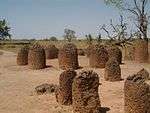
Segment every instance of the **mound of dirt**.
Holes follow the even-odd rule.
[[[140,63],[148,63],[148,41],[142,39],[138,39],[135,44],[135,61],[139,62]]]
[[[105,68],[105,72],[104,77],[106,81],[112,81],[110,82],[119,81],[121,80],[121,69],[119,64],[117,60],[115,60],[117,59],[113,57],[111,58],[110,58],[106,64]]]
[[[120,65],[122,62],[122,51],[116,46],[110,46],[108,47],[107,48],[108,53],[109,57],[109,58],[114,57],[115,57]]]
[[[137,74],[138,76],[143,78],[145,80],[149,80],[150,78],[148,71],[143,68],[143,69],[140,70]]]
[[[108,57],[108,53],[104,46],[99,44],[94,45],[91,49],[91,53],[89,59],[89,63],[91,67],[96,68],[105,68],[105,65],[108,60],[109,56]]]
[[[83,71],[80,73],[75,78],[73,84],[72,94],[73,98],[73,112],[76,113],[96,113],[101,105],[100,102],[99,93],[98,95],[99,79],[98,74],[92,71]]]
[[[59,87],[57,89],[55,95],[56,93],[56,100],[59,104],[66,105],[71,105],[72,103],[72,87],[73,79],[75,78],[76,74],[77,73],[73,70],[67,70],[62,73],[61,74],[59,80]]]
[[[57,85],[52,84],[48,84],[46,83],[41,85],[40,85],[35,88],[35,92],[39,95],[45,94],[49,94],[55,92],[55,91],[57,87]]]
[[[70,43],[68,43],[64,45],[63,48],[62,47],[59,51],[58,59],[59,63],[59,67],[64,70],[71,69],[78,69],[79,68],[78,57],[77,48],[74,44]]]
[[[129,76],[125,82],[124,89],[124,94],[125,92],[124,96],[125,108],[125,113],[150,113],[150,94],[149,96],[150,92],[150,85],[146,84],[144,78],[136,74],[135,75]]]
[[[18,51],[17,58],[17,64],[20,65],[27,65],[28,63],[28,56],[29,48],[27,47],[23,47]]]
[[[59,50],[58,47],[57,49],[55,45],[49,45],[44,47],[46,56],[46,59],[53,59],[58,58],[58,54]]]
[[[36,70],[46,68],[46,60],[45,51],[40,45],[36,44],[37,45],[33,45],[29,50],[28,59],[29,68]]]

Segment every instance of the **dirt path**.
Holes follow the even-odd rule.
[[[61,106],[56,103],[54,94],[41,95],[39,96],[34,93],[34,88],[38,85],[42,84],[43,83],[53,83],[58,84],[58,82],[59,74],[63,71],[58,68],[58,63],[57,59],[53,60],[49,60],[47,61],[47,65],[51,66],[51,67],[41,70],[39,70],[35,71],[31,70],[26,66],[21,67],[16,65],[16,54],[10,52],[2,51],[5,53],[2,55],[0,55],[0,113],[72,113],[72,109],[71,107]],[[102,69],[93,69],[99,74],[100,78],[100,82],[103,84],[99,87],[99,91],[102,107],[106,107],[111,109],[106,113],[123,113],[123,89],[124,81],[116,82],[113,83],[104,81],[103,76],[104,70]],[[137,64],[133,62],[125,62],[125,64],[121,65],[122,71],[122,78],[126,78],[127,76],[137,72],[138,71],[142,68],[145,67],[150,73],[150,66],[147,64]],[[85,57],[79,57],[80,66],[81,66],[87,69],[91,69],[87,66],[88,64],[88,59]]]

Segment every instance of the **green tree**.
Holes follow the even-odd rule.
[[[11,36],[9,32],[10,32],[10,27],[8,27],[8,25],[5,19],[1,20],[0,21],[0,40],[12,39],[11,38]]]
[[[51,36],[53,37],[50,37],[50,41],[58,41],[58,40],[55,36]]]

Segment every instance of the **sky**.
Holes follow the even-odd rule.
[[[114,19],[114,21],[117,21],[119,17],[119,11],[116,9],[112,7],[108,6],[104,4],[103,0],[0,0],[0,18],[5,18],[8,22],[11,27],[11,31],[13,38],[21,39],[28,38],[28,39],[33,38],[45,38],[53,36],[62,37],[64,33],[64,29],[67,28],[71,29],[75,31],[76,31],[77,36],[82,37],[89,33],[95,35],[99,33],[99,25],[108,24],[109,24],[110,19]]]

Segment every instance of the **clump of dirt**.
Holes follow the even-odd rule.
[[[54,93],[57,87],[57,85],[52,84],[48,84],[46,83],[41,85],[40,85],[35,88],[35,92],[39,95],[46,94]]]
[[[96,68],[105,68],[105,65],[108,60],[109,56],[108,57],[108,53],[104,46],[99,44],[94,45],[91,49],[91,53],[89,59],[89,63],[91,67]]]
[[[56,98],[57,102],[63,105],[71,105],[72,103],[72,87],[73,79],[75,78],[76,74],[77,73],[73,70],[68,70],[64,71],[64,72],[60,74],[59,82],[59,86],[56,91]]]
[[[92,71],[83,71],[79,73],[80,74],[76,76],[73,83],[72,95],[73,97],[73,112],[76,113],[96,113],[101,105],[100,103],[100,99],[98,94],[99,80],[98,74]]]
[[[18,51],[17,58],[17,64],[22,66],[23,65],[27,65],[28,63],[28,57],[29,47],[25,46],[23,47]]]
[[[58,47],[57,49],[55,45],[47,45],[45,46],[44,46],[46,57],[46,59],[53,59],[58,58],[58,53],[59,51]]]
[[[112,81],[110,82],[119,81],[121,80],[121,69],[119,64],[115,57],[111,57],[106,64],[105,68],[105,72],[104,77],[106,81]]]
[[[58,59],[59,63],[59,67],[64,70],[71,69],[78,69],[79,68],[78,57],[77,48],[74,44],[70,43],[68,43],[64,45],[63,48],[62,47],[59,51]]]
[[[118,48],[120,47],[114,46],[110,46],[108,47],[107,48],[108,53],[109,57],[109,58],[114,57],[115,57],[120,65],[122,62],[122,51]]]
[[[150,85],[147,84],[143,78],[144,77],[142,77],[137,74],[134,75],[130,76],[129,76],[125,82],[124,89],[124,94],[125,92],[124,96],[125,108],[125,113],[150,113],[150,94],[149,96],[150,92]]]
[[[40,45],[36,44],[34,45],[31,47],[30,47],[28,56],[28,60],[29,68],[36,70],[46,68],[46,58],[44,49],[40,46]]]

